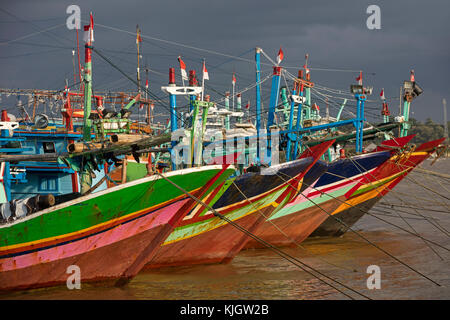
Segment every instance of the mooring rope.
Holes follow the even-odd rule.
[[[438,230],[444,233],[444,235],[448,236],[447,232],[442,230],[442,228],[436,221],[437,225],[433,223],[426,217],[420,213],[416,210],[415,210],[417,214],[418,214],[425,219]],[[375,179],[377,178],[371,174],[373,173],[367,171],[361,164],[359,164],[352,159],[350,159],[355,166],[360,172],[365,171]],[[395,197],[403,203],[404,203],[403,199],[395,194],[392,189],[388,189],[394,197]],[[404,173],[402,174],[406,177],[408,173],[412,171],[415,167],[416,166],[412,166],[408,167],[409,172]],[[393,162],[398,167],[400,171],[404,171],[399,167],[402,166],[403,168],[403,164],[399,164],[398,162]],[[376,187],[375,186],[375,191],[381,196],[379,197],[383,197]],[[417,233],[412,226],[409,227],[418,234]],[[412,162],[407,157],[406,161]],[[399,217],[403,217],[398,213],[397,213]],[[405,223],[409,225],[410,224],[405,221]],[[389,158],[388,162],[389,161],[392,162]],[[361,171],[359,167],[363,169]],[[372,182],[368,182],[371,184],[372,186]]]
[[[379,250],[392,258],[412,271],[423,277],[427,279],[438,286],[442,286],[432,279],[412,267],[393,255],[380,247],[353,229],[340,219],[331,214],[324,209],[318,204],[308,197],[306,197],[303,193],[299,191],[299,193],[328,215],[330,217],[331,217],[341,224],[361,238]],[[304,182],[307,186],[313,188],[317,190],[316,188]],[[318,191],[322,194],[326,194],[320,190]],[[326,195],[331,196],[330,193]],[[347,204],[352,207],[355,206]],[[450,251],[449,249],[446,250]]]
[[[265,222],[269,223],[276,228],[276,230],[280,232],[284,237],[297,246],[307,252],[307,253],[315,258],[320,260],[335,267],[349,271],[353,271],[351,269],[341,266],[335,264],[315,255],[308,249],[302,245],[297,241],[284,232],[274,221],[268,219],[271,217],[267,217],[260,209],[253,206],[253,208],[257,210],[266,220]],[[233,184],[242,195],[249,203],[253,204],[244,193],[237,185],[233,180]]]
[[[422,168],[423,167],[418,166],[415,170],[423,174],[433,175],[439,177],[450,180],[450,175],[445,174],[437,172]]]
[[[403,205],[399,204],[395,204],[391,203],[380,202],[378,205],[396,207],[400,207],[413,209],[426,210],[442,213],[450,213],[449,211],[446,211],[434,209],[422,207],[416,207]]]
[[[257,241],[273,251],[285,259],[322,282],[326,284],[347,297],[353,300],[354,298],[321,278],[305,268],[305,266],[316,272],[320,274],[318,271],[302,262],[296,258],[283,251],[267,242],[244,228],[230,219],[216,211],[216,210],[176,184],[162,174],[158,172],[155,173],[167,181],[175,187],[187,195],[195,201],[203,206],[209,210],[213,212],[214,215],[225,221],[234,227]],[[361,293],[355,292],[367,299],[371,299],[370,298]],[[338,283],[335,279],[334,281]]]

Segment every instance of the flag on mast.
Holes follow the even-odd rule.
[[[181,56],[179,56],[178,59],[180,66],[182,78],[182,80],[188,80],[187,72],[186,71],[186,66],[184,62],[181,58]]]
[[[232,84],[235,85],[236,83],[236,79],[235,74],[233,71],[232,80]]]
[[[360,73],[358,77],[357,76],[356,81],[358,81],[358,84],[361,85],[362,85],[362,71],[360,71]]]
[[[140,43],[141,41],[142,43],[142,39],[140,35],[140,29],[137,29],[137,33],[136,44]]]
[[[410,80],[411,82],[415,82],[414,70],[411,70],[410,76]]]
[[[205,80],[209,80],[209,76],[208,72],[206,68],[205,61],[203,61],[203,79]]]
[[[83,40],[86,42],[93,42],[94,40],[93,25],[93,17],[91,12],[90,15],[90,24],[84,26],[84,35]]]
[[[303,66],[303,67],[305,71],[306,75],[307,74],[310,72],[309,67],[308,69],[306,64],[304,65]]]
[[[383,100],[385,100],[384,89],[384,87],[381,91],[380,96],[381,100],[385,101]]]
[[[283,59],[284,58],[284,54],[281,47],[280,47],[277,57],[277,65],[279,65]]]

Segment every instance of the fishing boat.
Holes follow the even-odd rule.
[[[150,260],[172,231],[174,226],[187,214],[194,201],[160,176],[151,176],[96,193],[80,197],[25,216],[15,216],[14,211],[0,227],[0,289],[4,290],[33,288],[66,283],[67,277],[67,268],[73,264],[81,269],[81,282],[123,278],[130,278],[137,274],[143,265]],[[220,165],[176,171],[166,174],[166,178],[200,198],[223,182],[235,169]]]
[[[149,176],[119,185],[94,193],[91,178],[92,168],[112,157],[120,150],[121,154],[134,153],[153,144],[145,144],[151,140],[164,141],[156,137],[144,138],[131,144],[111,147],[91,141],[92,133],[90,106],[91,80],[91,44],[89,39],[86,45],[85,90],[84,97],[82,143],[67,146],[73,151],[67,154],[53,153],[49,156],[40,154],[2,155],[2,182],[10,181],[9,163],[21,160],[61,160],[72,168],[81,163],[79,174],[90,177],[81,182],[81,193],[72,193],[54,196],[49,193],[47,201],[43,203],[40,195],[30,198],[6,200],[1,206],[0,243],[0,290],[16,290],[51,286],[66,283],[69,269],[74,266],[80,270],[79,281],[84,282],[114,280],[118,284],[123,284],[136,275],[153,256],[172,231],[174,227],[196,204],[196,198],[203,199],[213,192],[220,197],[222,193],[220,186],[236,169],[228,164],[205,166],[174,171],[163,175],[149,172]],[[6,123],[2,128],[2,138],[10,133],[11,123]],[[5,194],[10,196],[10,183],[3,183]],[[112,119],[111,121],[129,123],[124,119]],[[94,122],[103,126],[105,122]]]
[[[383,197],[390,191],[416,167],[436,151],[445,139],[443,138],[422,144],[416,148],[396,153],[380,166],[366,175],[352,188],[345,194],[346,200],[340,201],[339,205],[315,231],[311,235],[312,237],[319,236],[339,236],[343,234],[350,228],[376,204]]]
[[[406,145],[415,135],[407,136],[408,131],[410,127],[409,118],[411,102],[423,92],[415,80],[414,71],[411,72],[409,81],[404,81],[403,90],[403,114],[396,119],[399,124],[399,137],[385,142],[385,144],[378,147],[373,151],[391,150],[392,153],[389,159],[374,170],[364,175],[364,179],[362,179],[345,194],[346,200],[339,205],[330,215],[311,235],[312,237],[317,236],[340,236],[350,228],[382,198],[386,194],[414,168],[436,151],[443,139],[428,142],[423,144],[417,148],[414,146],[406,147]],[[389,122],[389,113],[387,105],[384,100],[382,113],[385,123]],[[359,166],[361,171],[367,170],[364,166]],[[403,161],[410,158],[407,166]],[[415,150],[422,150],[418,154],[414,154]],[[382,91],[382,98],[385,96]]]
[[[292,246],[300,243],[304,240],[324,222],[329,216],[335,210],[346,200],[345,194],[367,175],[389,159],[391,153],[387,151],[376,152],[355,156],[350,159],[338,159],[328,164],[327,169],[320,177],[311,183],[305,182],[307,187],[280,210],[271,216],[256,233],[260,238],[277,246]],[[252,239],[247,244],[245,248],[262,248],[260,243]],[[330,147],[335,141],[333,140],[328,142]]]
[[[268,217],[281,208],[304,187],[303,182],[306,173],[315,165],[319,168],[310,179],[314,181],[326,170],[326,164],[319,160],[320,156],[327,150],[328,144],[320,145],[300,159],[267,168],[261,168],[261,172],[250,172],[224,181],[223,188],[227,190],[210,205],[213,210],[199,206],[182,220],[162,245],[159,251],[145,268],[149,268],[212,263],[226,263],[231,261],[250,239],[247,233],[255,233]],[[244,233],[238,228],[242,228],[247,231]]]

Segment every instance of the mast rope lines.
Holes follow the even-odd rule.
[[[34,32],[30,34],[23,36],[20,37],[15,39],[2,42],[0,42],[0,45],[5,45],[19,41],[33,36],[36,35],[52,30],[62,26],[65,26],[65,23],[61,24],[59,24],[48,28],[40,31]]]
[[[137,81],[133,79],[123,71],[116,65],[95,48],[91,49],[96,53],[104,60],[114,68],[117,70],[124,76],[140,88],[149,95],[153,97],[155,102],[156,102],[165,109],[170,112],[170,109],[165,105],[163,100],[153,93],[151,92],[145,87],[137,83]],[[180,115],[176,115],[177,119],[181,121],[181,119],[182,119]]]
[[[192,199],[207,209],[213,212],[214,215],[225,221],[237,229],[265,246],[286,260],[290,262],[294,265],[298,267],[305,272],[311,275],[320,281],[326,284],[347,297],[353,300],[355,299],[346,293],[335,286],[327,282],[318,276],[313,272],[315,272],[325,277],[330,278],[324,275],[310,266],[302,262],[298,259],[274,246],[249,231],[238,224],[232,220],[221,214],[204,202],[173,182],[162,174],[158,172],[155,173],[165,180],[184,193]],[[337,283],[338,283],[348,289],[362,296],[367,299],[371,300],[369,297],[350,288],[341,283],[336,280],[332,280]],[[312,270],[312,271],[306,269],[306,267]]]
[[[168,107],[164,104],[164,101],[153,93],[151,92],[145,87],[139,84],[116,65],[95,48],[91,49],[96,53],[109,64],[114,68],[117,70],[129,80],[142,89],[140,90],[142,90],[147,93],[154,98],[155,102],[158,102],[158,104],[168,111],[170,111]],[[237,93],[242,93],[247,91],[258,85],[258,83],[255,83],[245,88],[239,92]],[[273,76],[270,74],[260,81],[259,80],[259,84],[262,83],[266,81]],[[176,116],[178,120],[182,121],[182,116],[178,114]],[[224,99],[226,98],[222,98],[219,102],[226,100]]]
[[[204,52],[225,57],[236,60],[244,61],[253,64],[256,62],[252,59],[248,59],[237,56],[216,51],[193,46],[173,41],[162,39],[147,35],[141,33],[140,36],[147,39],[161,42],[190,49]],[[358,72],[362,69],[356,70],[347,69],[325,68],[312,68],[308,66],[310,70],[324,71],[339,72]],[[131,35],[135,37],[136,33],[122,29],[102,24],[96,23],[96,26],[102,27],[106,29],[124,33]],[[273,60],[262,51],[268,60],[273,63],[261,63],[261,65],[272,66],[277,64]],[[282,68],[291,69],[299,69],[295,66],[286,66]],[[84,22],[89,22],[86,20],[81,20]]]

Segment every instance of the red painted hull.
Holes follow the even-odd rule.
[[[184,238],[177,238],[173,241],[164,244],[156,255],[146,267],[148,269],[162,267],[230,262],[244,247],[252,238],[229,223],[220,224],[220,218],[214,217],[208,228],[202,232],[189,234]],[[233,214],[242,211],[245,215],[235,216],[234,223],[253,234],[261,227],[277,208],[281,208],[292,199],[301,185],[300,181],[334,141],[331,141],[317,146],[302,155],[304,159],[291,162],[288,166],[282,165],[277,169],[293,167],[295,172],[290,180],[284,180],[277,186],[253,197],[250,203],[249,199],[236,202],[226,206],[216,210],[233,221]],[[184,220],[179,227],[193,225],[209,220],[214,216],[210,213],[205,216],[194,215],[192,221]],[[257,175],[245,185],[258,188],[261,184],[270,180],[264,180],[264,175]],[[229,201],[236,201],[236,197],[230,196]],[[251,208],[251,203],[255,203],[256,207]],[[266,202],[262,200],[274,199]],[[235,196],[240,195],[229,192]],[[305,159],[311,156],[311,160]]]

